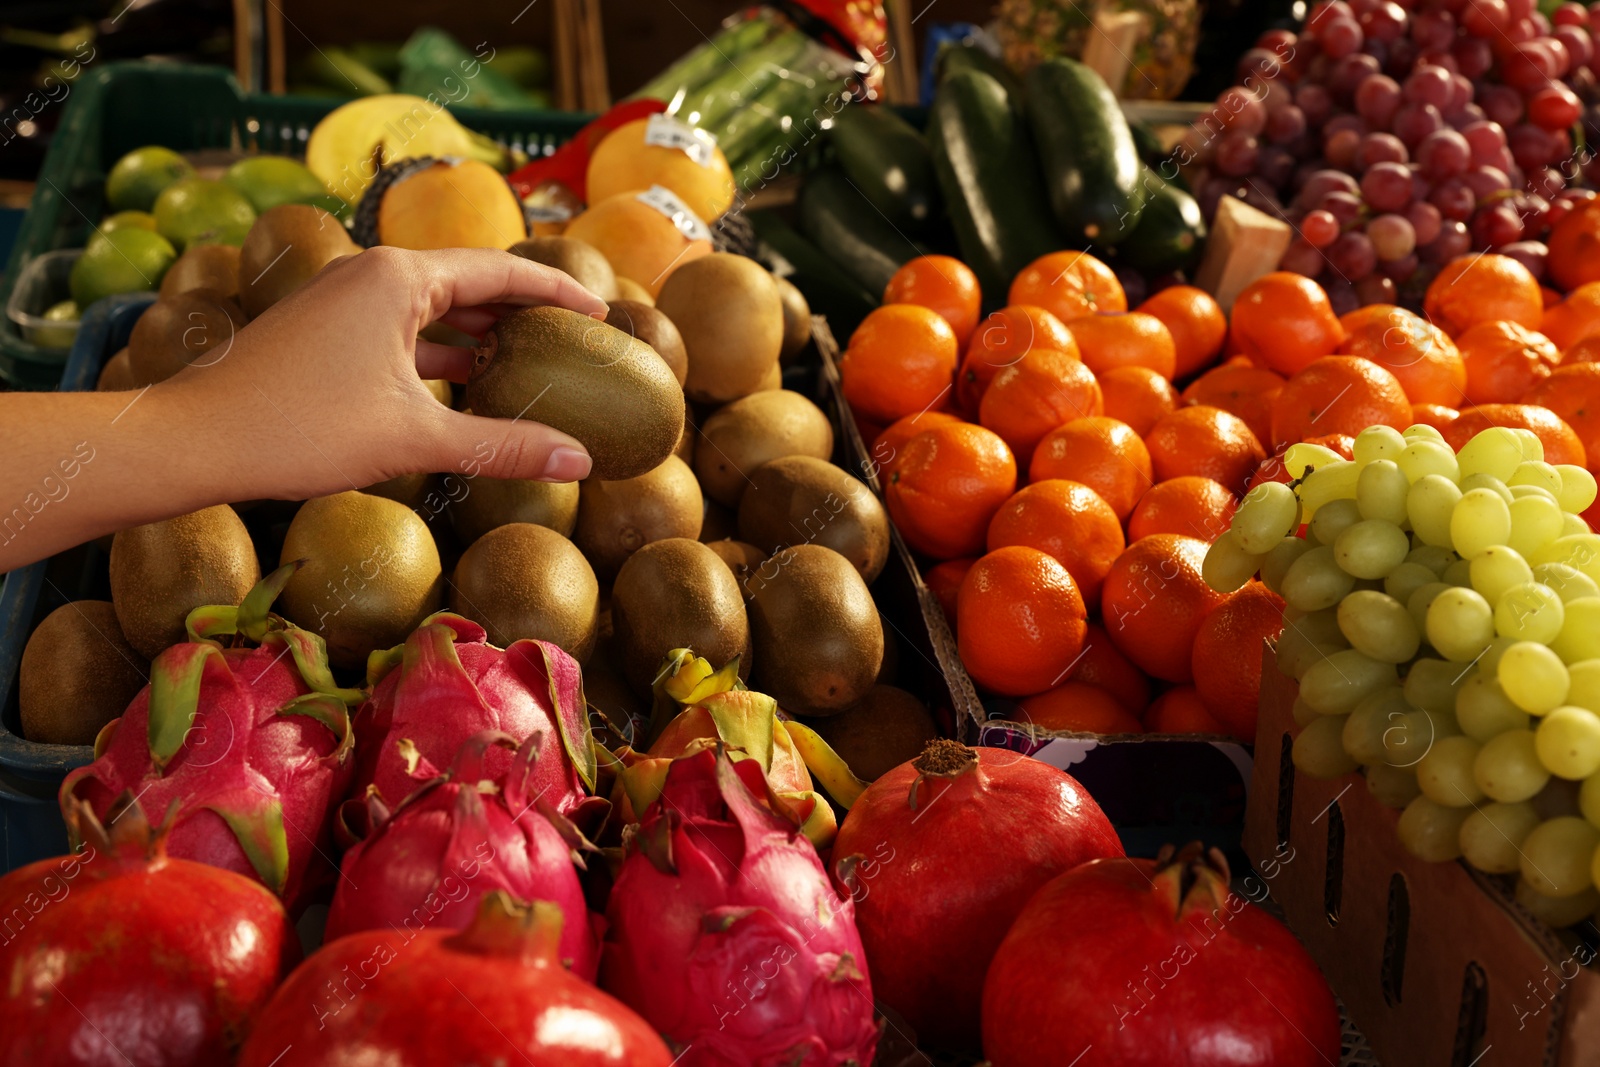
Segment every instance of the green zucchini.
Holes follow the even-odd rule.
[[[1194,197],[1174,183],[1164,181],[1156,171],[1145,166],[1141,183],[1145,191],[1144,204],[1137,227],[1115,249],[1117,261],[1149,274],[1163,273],[1185,269],[1195,261],[1204,241],[1206,229],[1199,206]]]
[[[880,294],[870,292],[842,272],[832,260],[779,215],[770,209],[749,212],[748,217],[761,244],[762,257],[800,289],[814,312],[825,315],[841,339],[848,337],[858,323],[878,305]]]
[[[1139,156],[1130,129],[1114,95],[1097,72],[1071,59],[1056,58],[1037,65],[1027,76],[1027,114],[1042,163],[1051,208],[1069,240],[1087,246],[1111,246],[1129,235],[1136,226],[1143,203]]]
[[[950,76],[962,70],[976,70],[994,77],[1005,90],[1014,107],[1020,108],[1023,95],[1022,85],[1015,73],[1000,59],[980,47],[953,43],[941,46],[935,59],[936,68],[936,82],[941,83]]]
[[[1005,89],[995,77],[970,68],[950,74],[937,89],[928,120],[928,140],[939,185],[963,259],[978,277],[986,309],[1004,306],[1013,277],[1036,258],[1065,247],[1040,183],[1038,162],[1024,120],[1013,110]]]
[[[802,230],[838,267],[868,291],[880,299],[892,275],[907,261],[927,251],[882,215],[840,169],[830,166],[808,175],[799,202]]]
[[[850,103],[836,115],[830,137],[842,169],[868,200],[895,225],[909,232],[921,232],[941,211],[938,186],[926,140],[915,128],[886,107]]]

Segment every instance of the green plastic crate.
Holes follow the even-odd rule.
[[[31,259],[50,250],[83,246],[103,212],[103,183],[108,168],[128,150],[158,143],[179,151],[213,148],[302,156],[311,128],[344,100],[244,93],[230,72],[220,68],[150,62],[116,62],[88,70],[73,86],[0,287],[0,306],[4,305],[21,268]],[[572,137],[590,117],[584,114],[536,111],[512,112],[453,107],[452,112],[463,125],[532,156],[549,153]],[[23,340],[14,323],[0,315],[0,377],[19,389],[54,389],[59,383],[68,353],[41,349]]]

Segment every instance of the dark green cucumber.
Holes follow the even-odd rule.
[[[994,77],[1005,90],[1014,107],[1020,109],[1023,93],[1021,80],[1001,59],[974,45],[948,44],[940,48],[934,61],[936,65],[936,82],[941,84],[947,78],[963,70],[976,70]]]
[[[1096,71],[1071,59],[1057,58],[1039,64],[1027,75],[1027,114],[1042,163],[1051,208],[1069,240],[1086,245],[1113,245],[1134,231],[1143,203],[1139,157],[1131,131],[1114,95]]]
[[[1146,123],[1129,120],[1129,130],[1134,142],[1137,154],[1146,165],[1153,168],[1158,167],[1168,154],[1155,132]]]
[[[829,166],[808,175],[799,199],[801,227],[804,233],[849,276],[880,299],[890,279],[903,263],[927,251],[884,217],[840,169]]]
[[[1115,249],[1117,261],[1147,273],[1165,273],[1186,268],[1195,261],[1204,241],[1206,230],[1198,203],[1189,193],[1175,184],[1165,181],[1152,168],[1144,167],[1141,185],[1145,192],[1144,204],[1137,227]]]
[[[963,259],[978,277],[986,308],[1003,307],[1013,277],[1036,258],[1065,247],[1040,183],[1038,163],[1025,121],[1012,107],[1002,83],[975,68],[953,72],[940,84],[929,112],[928,139],[941,192]]]
[[[832,260],[780,216],[771,210],[757,210],[747,215],[762,246],[762,258],[799,288],[815,313],[826,315],[840,339],[847,338],[858,323],[878,305],[881,294],[870,292],[839,270]]]
[[[926,140],[914,127],[884,106],[849,104],[836,115],[830,137],[842,169],[867,199],[894,224],[910,233],[923,230],[941,211],[939,192]]]

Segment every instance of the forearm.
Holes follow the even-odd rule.
[[[222,431],[179,389],[156,386],[141,393],[0,393],[0,573],[116,530],[190,511],[249,493],[249,483],[238,481],[248,468],[233,451],[245,436],[240,428]]]

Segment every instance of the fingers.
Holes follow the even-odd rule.
[[[467,382],[474,357],[474,349],[436,343],[419,338],[416,343],[416,365],[419,376],[424,379],[445,379],[459,384]]]
[[[448,411],[444,433],[447,469],[455,469],[460,462],[471,462],[482,475],[493,478],[565,482],[582,480],[590,473],[591,461],[583,446],[571,437],[543,424],[520,419],[492,419]]]
[[[477,308],[485,305],[504,304],[513,306],[556,305],[587,315],[603,316],[608,308],[603,301],[563,272],[498,249],[448,249],[409,254],[429,305],[424,310],[427,322],[438,320],[453,308]]]

